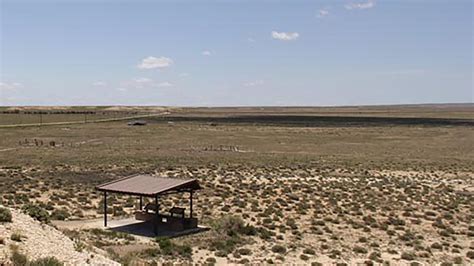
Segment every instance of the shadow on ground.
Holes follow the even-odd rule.
[[[174,231],[166,230],[158,226],[155,230],[153,223],[145,221],[146,222],[139,222],[122,225],[113,227],[109,227],[108,230],[119,232],[127,233],[133,235],[148,237],[167,237],[171,238],[181,236],[193,234],[209,230],[209,228],[201,227],[179,231]]]

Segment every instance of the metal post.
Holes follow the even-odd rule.
[[[194,217],[193,216],[193,192],[191,189],[190,196],[190,218]]]
[[[104,227],[107,227],[107,192],[104,191],[104,207],[103,205],[104,209]]]
[[[158,195],[156,195],[155,198],[155,209],[156,207],[155,212],[156,218],[153,224],[154,224],[154,232],[156,236],[158,233],[157,227],[158,225],[158,218],[159,220],[158,213]]]
[[[141,195],[139,198],[139,204],[140,212],[142,210],[143,206],[143,198]]]

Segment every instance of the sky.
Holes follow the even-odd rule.
[[[149,105],[172,106],[319,106],[473,102],[473,2],[469,0],[412,0],[252,1],[199,1],[48,0],[0,0],[0,105]]]

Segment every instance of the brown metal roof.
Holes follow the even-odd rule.
[[[110,182],[97,186],[96,190],[136,195],[142,195],[151,196],[161,194],[167,192],[175,192],[195,190],[202,189],[196,179],[184,179],[163,177],[148,175],[135,175],[126,177]]]

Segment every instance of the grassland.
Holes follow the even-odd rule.
[[[130,127],[123,121],[17,128],[0,128],[0,187],[2,204],[19,207],[32,203],[40,205],[56,218],[79,219],[93,219],[100,216],[100,198],[92,188],[99,183],[124,175],[139,172],[198,178],[205,188],[198,196],[196,213],[203,223],[212,226],[212,230],[203,234],[173,240],[172,245],[192,246],[192,254],[167,254],[156,252],[163,243],[144,243],[131,239],[112,236],[110,240],[99,241],[94,232],[77,230],[68,234],[87,240],[87,244],[111,248],[111,253],[123,260],[158,261],[175,260],[202,262],[255,262],[278,263],[381,262],[472,263],[474,225],[473,221],[474,163],[474,105],[447,105],[311,108],[170,108],[163,114],[163,108],[84,107],[77,109],[125,116],[131,113],[157,114],[147,119],[148,126]],[[128,215],[133,208],[136,198],[112,196],[114,216]],[[18,119],[33,119],[29,109],[21,109],[19,114],[0,114],[0,124],[19,123]],[[115,254],[114,246],[146,245],[149,249]],[[168,197],[163,205],[186,204],[185,198]],[[229,236],[229,223],[237,228],[251,228]],[[61,120],[68,119],[82,114],[63,114]],[[41,109],[63,113],[60,108]]]

